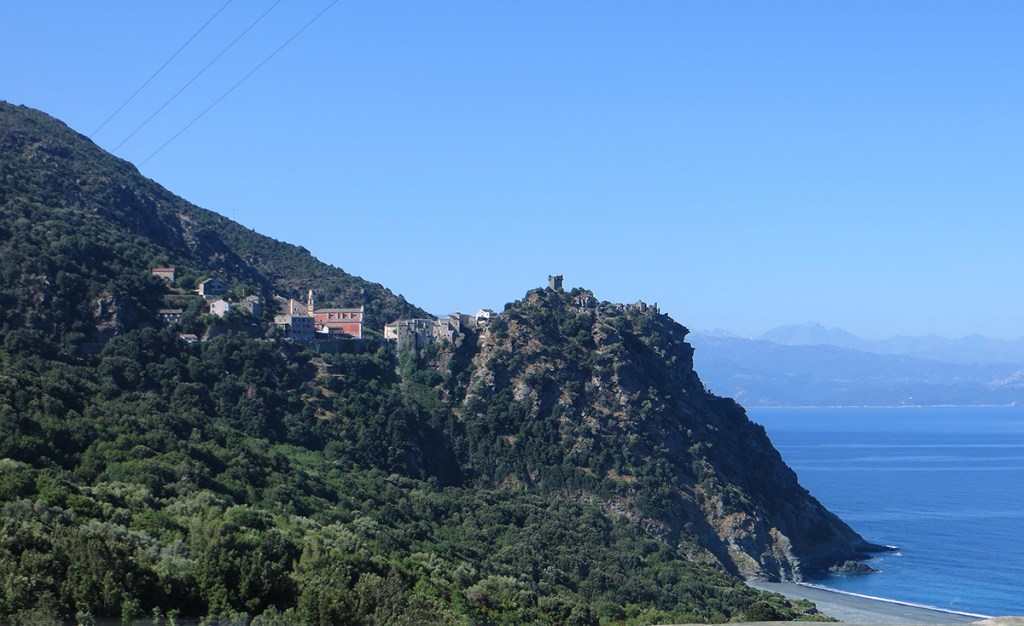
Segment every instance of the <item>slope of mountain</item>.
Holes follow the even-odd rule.
[[[370,324],[424,313],[383,288],[317,262],[306,251],[265,238],[179,199],[60,123],[38,112],[0,104],[0,535],[0,620],[40,623],[108,617],[220,616],[259,623],[644,623],[793,618],[812,609],[752,590],[735,577],[797,578],[875,549],[803,490],[759,427],[732,401],[707,394],[694,369],[686,329],[649,307],[601,304],[587,291],[534,290],[485,327],[466,326],[455,339],[411,352],[371,341],[361,353],[321,354],[263,332],[255,340],[229,329],[199,343],[186,343],[155,315],[166,298],[197,299],[150,275],[152,265],[172,264],[194,280],[213,273],[252,290],[296,296],[309,285],[342,306],[365,303]]]
[[[540,486],[574,499],[604,500],[604,506],[638,520],[672,545],[697,544],[731,571],[748,577],[795,578],[859,556],[872,547],[801,488],[760,427],[751,423],[737,403],[707,393],[693,368],[693,350],[685,340],[687,329],[642,303],[631,306],[600,304],[589,291],[532,290],[524,300],[508,306],[502,318],[481,333],[468,372],[469,383],[458,410],[467,429],[487,435],[482,440],[495,442],[486,456],[502,460],[488,480]],[[495,422],[493,415],[508,416]]]
[[[1020,378],[1021,367],[1017,365],[948,363],[904,356],[873,353],[829,345],[781,345],[767,341],[696,334],[689,339],[696,350],[695,359],[703,378],[712,390],[734,398],[748,406],[846,406],[957,405],[1008,404],[1024,402],[1024,386]]]
[[[163,285],[147,274],[153,266],[174,265],[187,285],[210,276],[226,279],[249,290],[304,299],[308,289],[316,289],[321,304],[366,308],[366,327],[378,333],[385,323],[404,317],[428,317],[425,313],[379,285],[353,276],[316,260],[304,249],[262,236],[224,217],[188,203],[142,175],[132,165],[109,154],[62,123],[38,111],[0,102],[0,205],[4,212],[0,228],[0,272],[4,272],[0,306],[5,323],[23,325],[75,344],[97,338],[112,317],[154,319]]]

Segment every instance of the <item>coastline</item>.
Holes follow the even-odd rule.
[[[934,408],[1015,408],[1020,406],[1015,402],[1004,404],[923,404],[913,405],[909,404],[891,405],[797,405],[743,405],[746,410],[777,409],[911,409]]]
[[[788,598],[809,600],[815,603],[818,610],[842,622],[855,623],[888,624],[965,624],[990,619],[991,616],[959,612],[890,599],[864,595],[836,590],[814,584],[785,582],[781,583],[763,582],[747,582],[750,586],[763,591],[778,593]]]
[[[885,572],[879,576],[827,576],[817,569],[804,568],[803,575],[814,583],[841,590],[884,598],[898,598],[933,607],[989,615],[1024,614],[1020,591],[1019,563],[1024,559],[1024,549],[1012,532],[1022,518],[1024,421],[1021,407],[945,407],[923,408],[895,407],[887,408],[764,409],[751,411],[751,419],[761,424],[805,487],[870,542],[899,545],[900,555],[879,554],[865,564]],[[1002,567],[990,567],[995,554]]]

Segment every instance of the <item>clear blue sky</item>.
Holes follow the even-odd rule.
[[[302,27],[331,0],[283,0],[223,57],[116,152],[175,193],[280,240],[302,245],[326,262],[387,286],[434,313],[502,307],[557,272],[605,300],[658,302],[664,311],[693,330],[718,328],[754,335],[774,326],[811,320],[873,338],[902,334],[1024,336],[1024,3],[1015,1],[823,2],[339,2],[166,148],[142,162]],[[88,136],[223,5],[223,1],[96,2],[0,2],[0,99],[45,110]],[[276,0],[235,0],[144,90],[93,138],[111,151]]]

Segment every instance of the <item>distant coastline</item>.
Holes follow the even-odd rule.
[[[735,399],[745,406],[935,406],[968,406],[1024,404],[1024,358],[1005,360],[983,358],[964,346],[944,354],[942,358],[871,352],[828,344],[793,345],[768,341],[691,335],[688,340],[694,349],[694,366],[709,390]]]

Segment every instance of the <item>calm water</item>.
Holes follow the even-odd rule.
[[[897,553],[878,556],[869,562],[881,574],[862,576],[833,576],[819,583],[841,590],[985,615],[1024,615],[1024,407],[944,408],[749,409],[750,419],[765,426],[774,444],[811,493],[871,542],[900,547]]]

